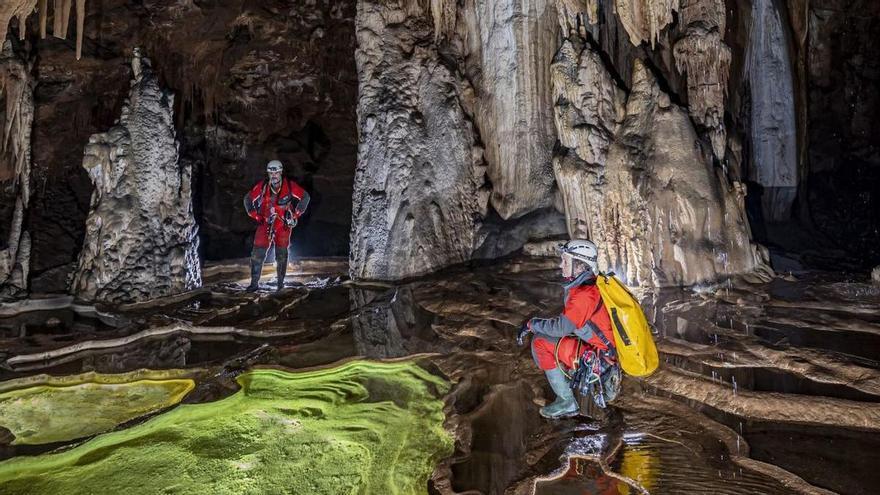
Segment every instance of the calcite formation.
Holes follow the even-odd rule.
[[[797,167],[796,127],[795,120],[792,65],[782,17],[773,0],[754,0],[752,7],[752,21],[746,60],[746,69],[750,92],[751,109],[750,118],[751,164],[748,176],[764,188],[761,199],[765,217],[769,220],[780,221],[787,219],[790,215],[798,184]]]
[[[591,226],[590,237],[600,244],[600,266],[616,271],[632,284],[659,286],[672,285],[687,285],[714,280],[723,275],[752,271],[758,263],[750,238],[743,205],[744,187],[736,183],[730,183],[719,169],[714,168],[699,145],[699,139],[684,109],[674,104],[659,87],[655,77],[637,60],[633,69],[633,84],[626,106],[626,115],[617,133],[606,160],[601,212],[597,223]]]
[[[5,382],[0,395],[0,425],[15,434],[14,445],[33,445],[73,440],[109,431],[123,423],[179,403],[195,386],[194,381],[186,377],[186,372],[176,371],[161,372],[137,372],[109,375],[90,373],[59,378],[46,376],[21,380],[20,387],[12,382]]]
[[[652,49],[660,36],[661,31],[673,21],[673,12],[678,10],[680,0],[614,0],[615,7],[620,20],[630,37],[631,42],[636,46],[644,42],[650,42]]]
[[[425,273],[469,259],[474,248],[475,234],[486,211],[488,192],[483,186],[485,168],[472,124],[461,107],[461,91],[458,83],[431,43],[433,31],[424,12],[412,13],[403,8],[379,2],[360,2],[357,15],[358,48],[355,55],[358,66],[360,92],[358,111],[360,142],[353,197],[350,268],[353,277],[373,279],[397,279]]]
[[[86,237],[79,258],[71,291],[81,299],[111,302],[128,302],[178,293],[200,286],[201,278],[198,254],[198,229],[192,212],[191,165],[179,160],[172,118],[173,96],[160,87],[147,59],[136,50],[132,62],[133,78],[132,87],[118,123],[107,132],[91,136],[85,150],[83,165],[95,185],[86,226]]]
[[[685,28],[685,35],[676,42],[674,49],[675,60],[678,71],[687,75],[688,110],[695,122],[708,129],[714,155],[719,160],[725,159],[726,133],[724,125],[724,113],[731,60],[731,50],[722,40],[727,26],[723,0],[683,0],[681,8],[681,21]]]
[[[615,127],[623,115],[624,93],[617,86],[595,49],[575,35],[570,39],[564,40],[551,68],[556,128],[563,151],[555,156],[553,162],[555,175],[563,201],[569,236],[573,238],[589,238],[597,217],[602,211],[602,185],[604,181],[604,166],[608,150],[614,138]]]
[[[463,7],[464,39],[468,61],[465,69],[474,85],[476,99],[474,120],[485,148],[485,158],[492,187],[491,204],[503,219],[517,218],[529,212],[552,205],[554,180],[551,165],[552,150],[556,139],[553,122],[550,76],[550,66],[557,48],[558,18],[554,1],[505,0],[473,2]]]
[[[0,297],[13,297],[24,293],[27,289],[31,242],[29,232],[25,229],[24,220],[30,202],[31,136],[34,116],[33,83],[29,65],[13,52],[10,42],[0,39],[0,100],[5,100],[5,106],[0,113],[1,132],[0,137],[0,178],[3,182],[3,199],[12,203],[10,224],[2,230],[8,233],[0,249]]]
[[[18,29],[20,39],[24,40],[26,36],[26,21],[36,8],[38,12],[41,38],[45,38],[47,33],[47,23],[49,11],[48,0],[6,0],[0,7],[0,44],[6,39],[8,25],[12,20],[17,18],[19,25]],[[54,0],[53,9],[53,36],[60,38],[66,38],[68,33],[70,14],[73,4],[72,0]],[[76,58],[81,59],[82,50],[86,4],[85,0],[76,0],[75,8],[76,22]]]
[[[453,452],[453,438],[442,428],[445,417],[441,397],[447,393],[450,385],[411,362],[395,363],[351,362],[337,368],[298,373],[269,369],[250,370],[236,379],[242,390],[224,399],[208,403],[183,405],[131,428],[102,435],[86,443],[60,453],[37,456],[22,456],[0,464],[0,491],[5,494],[44,493],[158,493],[178,491],[188,493],[423,493],[436,463]]]

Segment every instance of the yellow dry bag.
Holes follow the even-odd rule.
[[[596,283],[611,320],[618,359],[624,372],[630,375],[639,377],[649,375],[655,371],[658,366],[658,355],[647,319],[638,301],[615,276],[611,274],[600,274],[597,278]]]

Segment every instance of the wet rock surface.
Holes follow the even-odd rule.
[[[667,289],[644,295],[659,335],[661,370],[645,380],[626,379],[623,395],[603,417],[546,422],[537,415],[538,406],[553,397],[526,350],[516,347],[513,337],[522,319],[535,314],[550,315],[561,309],[555,261],[523,258],[493,265],[477,265],[402,284],[355,284],[336,278],[346,270],[343,262],[303,261],[283,292],[243,293],[247,273],[236,265],[208,266],[207,287],[184,295],[121,308],[97,310],[110,325],[94,318],[64,316],[59,309],[28,318],[27,313],[3,318],[3,379],[43,373],[66,375],[92,370],[119,373],[136,367],[204,369],[186,403],[207,402],[236,393],[232,378],[258,364],[272,364],[295,370],[326,366],[359,356],[374,359],[415,358],[423,368],[453,383],[445,397],[446,429],[454,436],[454,453],[438,463],[428,484],[438,492],[523,493],[558,493],[602,487],[632,493],[674,493],[687,491],[730,493],[872,493],[880,434],[877,404],[880,400],[880,366],[870,354],[880,335],[877,288],[869,282],[811,272],[755,286],[736,282],[695,290]],[[5,457],[25,454],[25,449],[5,448]]]

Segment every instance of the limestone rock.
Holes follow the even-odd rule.
[[[161,88],[148,60],[136,50],[132,65],[133,73],[132,87],[118,123],[107,132],[91,136],[82,163],[95,185],[86,226],[86,235],[74,277],[72,293],[83,299],[111,302],[127,302],[179,293],[201,285],[200,263],[198,257],[198,228],[193,217],[191,191],[191,165],[178,159],[178,148],[173,125],[173,96]]]
[[[555,175],[566,213],[568,233],[571,238],[589,238],[592,228],[601,212],[604,177],[604,167],[608,150],[614,139],[615,126],[623,119],[625,94],[616,85],[597,52],[590,45],[579,42],[579,37],[564,41],[555,58],[552,68],[555,120],[560,142],[565,149],[554,158],[553,163]]]
[[[615,6],[619,17],[630,38],[633,45],[638,45],[645,41],[650,41],[652,48],[664,27],[673,21],[673,12],[678,10],[680,0],[615,0]]]
[[[431,41],[433,33],[425,12],[412,5],[407,8],[366,1],[359,3],[356,22],[358,41],[356,55],[360,89],[358,107],[360,142],[353,197],[350,269],[352,277],[370,279],[398,279],[426,273],[470,258],[474,248],[475,234],[486,211],[488,193],[481,190],[485,169],[472,125],[461,107],[461,90],[457,81],[441,61]]]
[[[558,19],[554,0],[505,0],[467,2],[462,14],[467,25],[465,37],[472,43],[468,50],[472,58],[470,70],[476,94],[474,119],[485,147],[485,157],[492,186],[491,205],[506,220],[552,205],[553,175],[551,165],[552,150],[556,139],[553,122],[549,68],[557,48]]]
[[[765,217],[770,220],[781,221],[789,217],[797,189],[797,152],[792,65],[782,17],[772,0],[754,0],[752,7],[752,23],[746,62],[751,101],[751,163],[750,178],[764,187],[762,202]]]
[[[637,60],[633,69],[633,87],[627,103],[626,116],[609,151],[605,169],[605,184],[600,217],[595,225],[590,225],[591,237],[600,245],[600,265],[624,276],[629,283],[654,286],[687,285],[713,280],[725,274],[750,272],[756,267],[755,251],[750,243],[743,202],[744,187],[735,183],[730,185],[720,170],[715,170],[700,148],[699,140],[685,110],[672,103],[659,87],[654,76]]]
[[[31,242],[30,235],[24,227],[24,221],[30,200],[31,148],[31,136],[34,117],[33,82],[28,64],[13,52],[10,42],[0,39],[0,99],[6,103],[0,115],[0,181],[4,182],[1,195],[3,206],[0,210],[9,215],[9,224],[0,228],[0,232],[7,233],[0,246],[0,297],[16,297],[27,291],[27,282],[30,263]]]
[[[697,123],[709,129],[713,152],[716,158],[722,160],[725,156],[726,132],[724,126],[724,111],[731,60],[731,50],[722,40],[726,24],[723,0],[682,0],[681,21],[686,27],[686,34],[675,43],[674,53],[677,71],[687,74],[687,84],[689,112]]]
[[[580,159],[592,164],[604,165],[607,151],[613,138],[615,124],[622,118],[624,96],[605,67],[598,53],[588,45],[576,46],[571,40],[565,40],[557,53],[551,68],[555,122],[559,140],[562,145],[573,150]]]

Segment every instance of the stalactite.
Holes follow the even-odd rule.
[[[679,10],[679,0],[615,0],[616,11],[633,44],[638,45],[645,41],[650,41],[652,49],[659,39],[662,29],[673,21],[673,11]]]
[[[435,40],[439,40],[444,37],[448,37],[454,32],[457,14],[457,4],[456,0],[430,0],[431,13],[434,24],[434,32]]]
[[[682,0],[681,19],[685,29],[685,36],[677,41],[674,48],[674,54],[677,70],[683,74],[687,74],[689,113],[697,123],[709,129],[713,152],[719,160],[725,158],[726,132],[724,126],[724,113],[731,59],[731,49],[721,40],[726,26],[723,0]]]
[[[0,166],[5,166],[12,170],[14,199],[15,203],[6,249],[0,251],[0,296],[15,296],[26,290],[30,251],[30,236],[23,228],[24,219],[30,198],[31,134],[34,114],[33,95],[33,84],[28,66],[12,52],[11,43],[3,41],[2,52],[0,52],[0,97],[5,98],[5,117],[2,127],[3,133],[0,139]]]
[[[17,18],[19,22],[19,35],[21,39],[25,39],[27,18],[36,9],[38,4],[40,32],[41,38],[45,38],[47,33],[48,0],[4,0],[4,4],[0,8],[0,43],[6,39],[9,24],[13,18]],[[72,0],[54,0],[53,21],[53,36],[60,38],[67,38],[70,12],[73,5]],[[76,0],[76,21],[77,25],[76,34],[77,60],[81,59],[85,13],[85,0]]]
[[[38,9],[39,13],[40,31],[40,35],[41,39],[45,39],[47,32],[48,5],[48,0],[39,0],[39,7]]]

